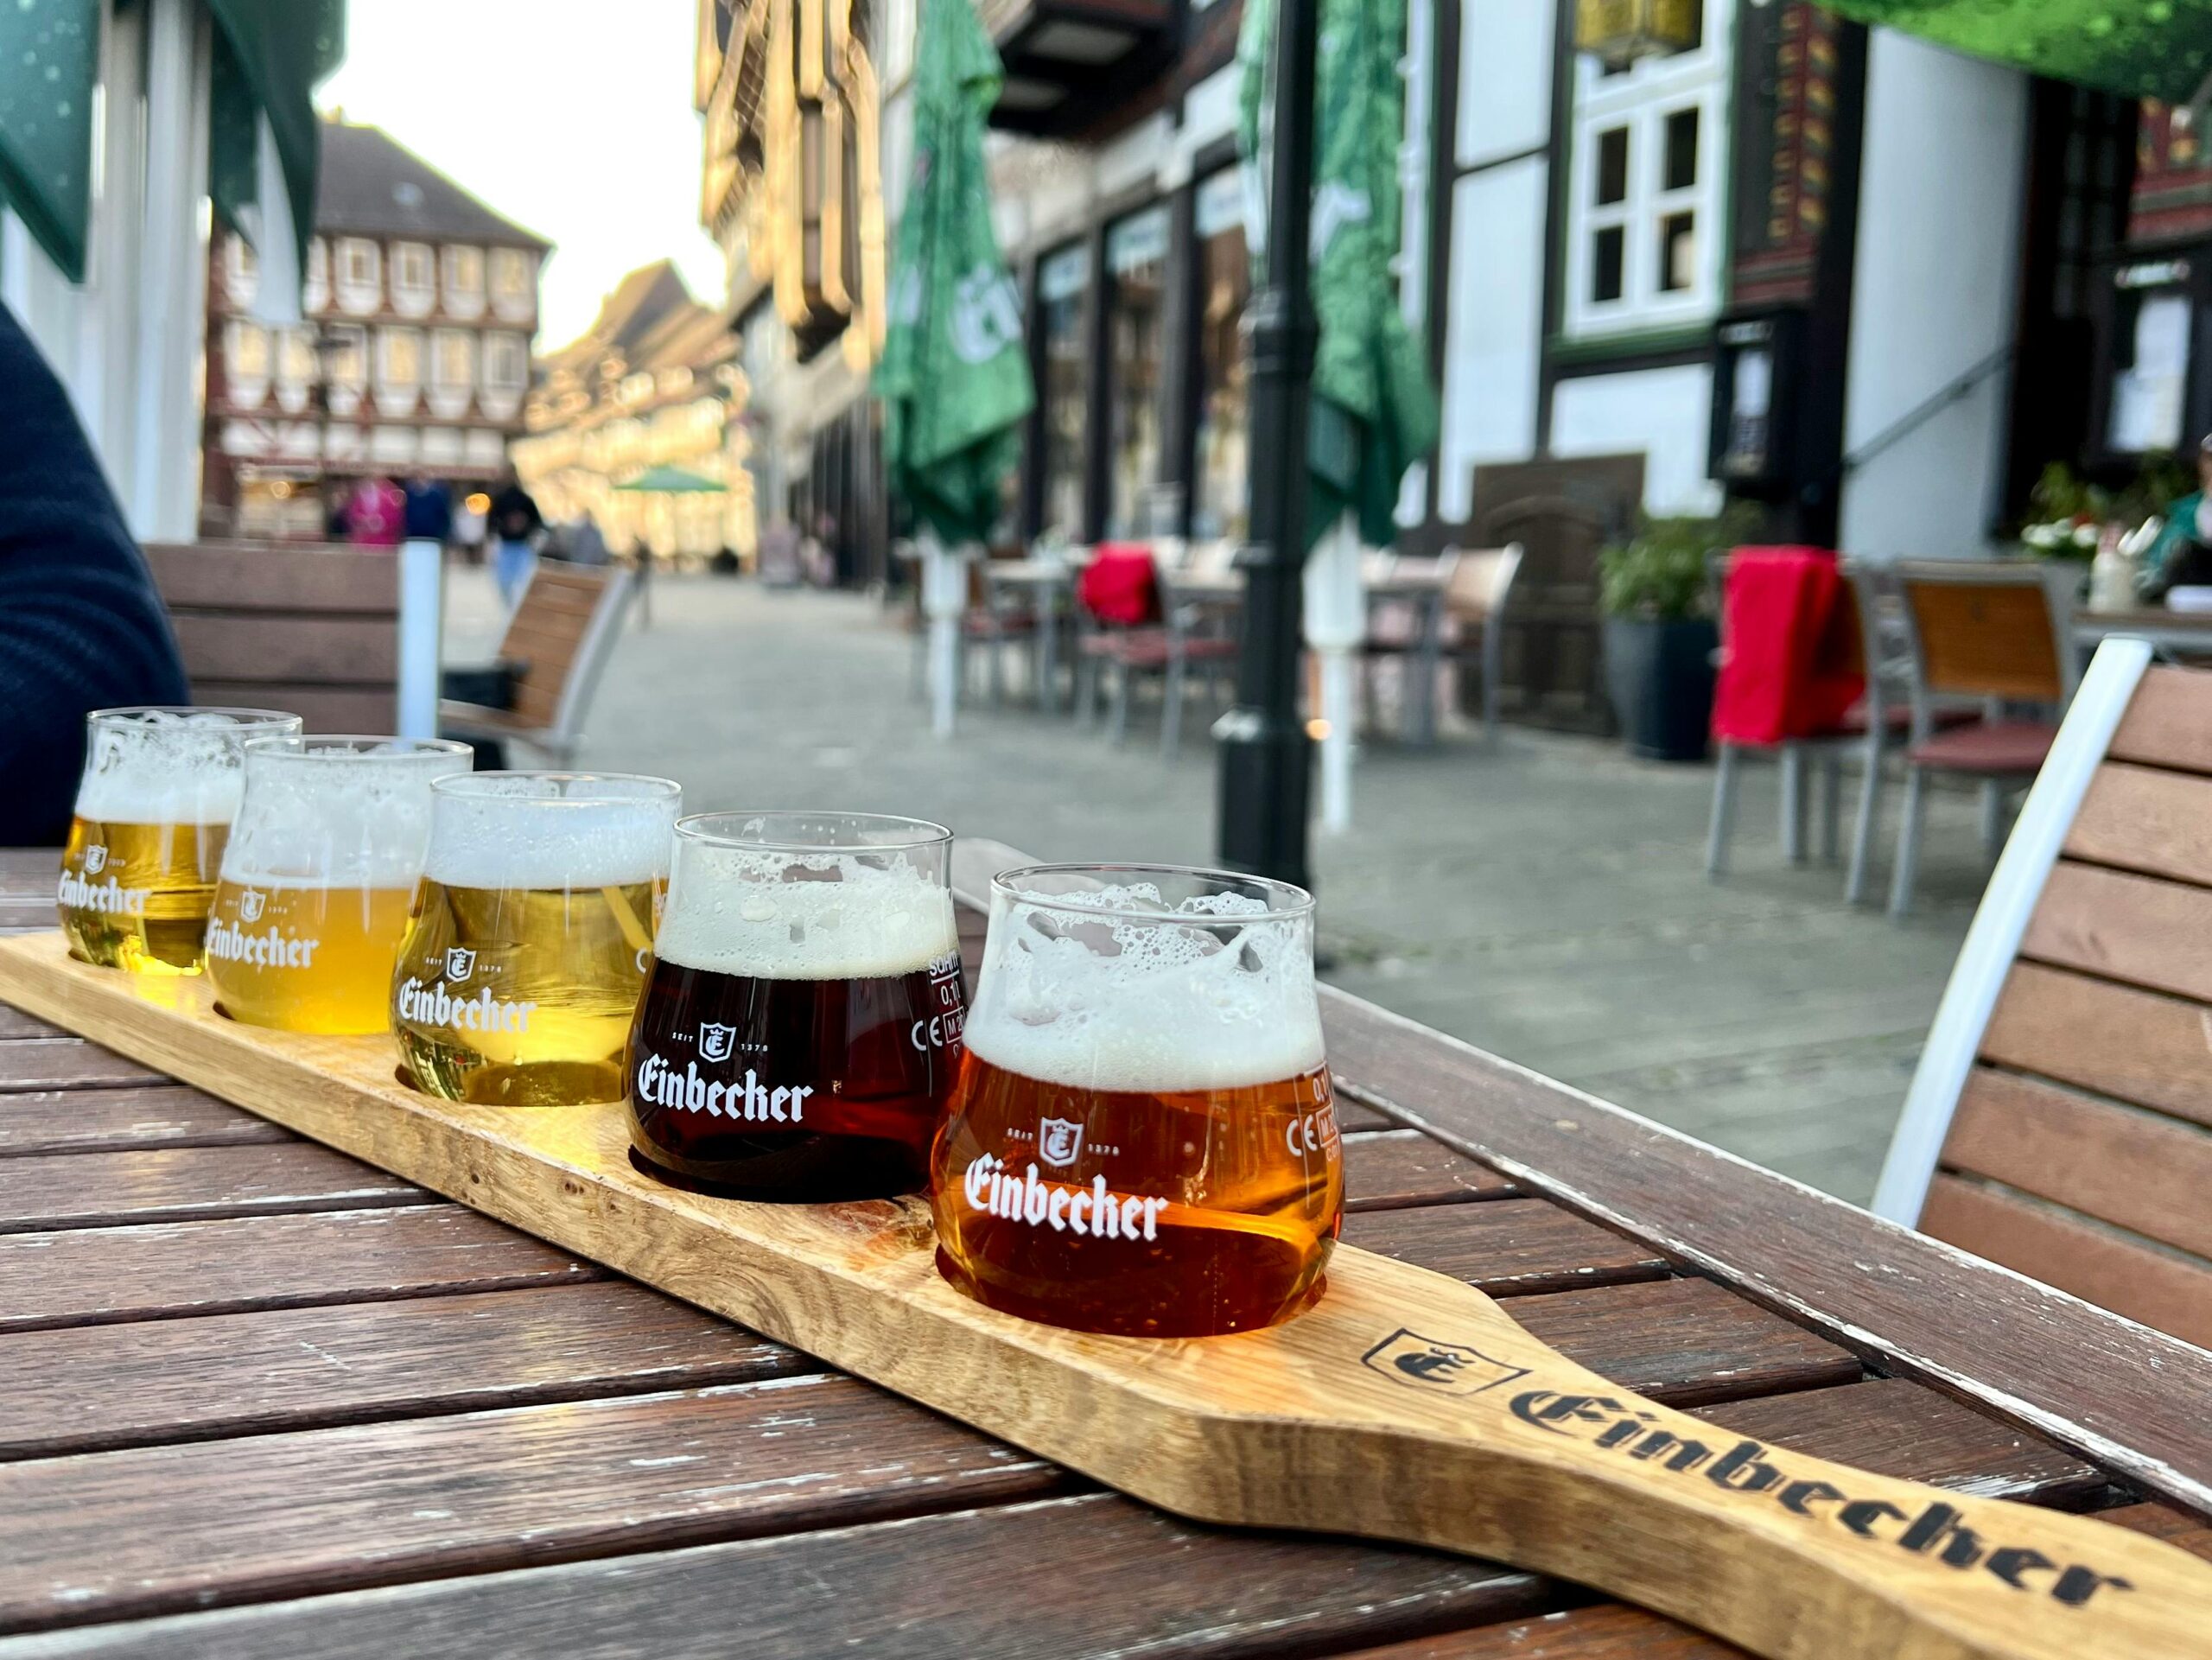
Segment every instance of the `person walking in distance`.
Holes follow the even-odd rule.
[[[488,516],[492,537],[496,546],[494,575],[503,601],[511,608],[518,602],[536,567],[537,557],[531,540],[544,526],[537,504],[520,485],[512,467],[502,473],[499,488],[493,494]]]

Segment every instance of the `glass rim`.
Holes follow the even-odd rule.
[[[652,774],[549,769],[501,769],[451,773],[432,780],[430,789],[434,798],[456,798],[537,808],[584,807],[601,808],[627,806],[654,809],[681,799],[683,786],[678,780]],[[539,796],[501,793],[480,788],[485,782],[519,779],[556,782],[583,782],[651,785],[632,793]]]
[[[411,738],[392,735],[304,733],[265,736],[250,740],[242,747],[247,758],[284,759],[308,763],[391,762],[474,754],[472,746],[462,741],[435,738]],[[308,746],[320,746],[327,752],[346,746],[356,747],[341,753],[321,753]],[[374,746],[406,745],[405,748],[378,750]]]
[[[675,827],[677,837],[699,844],[740,850],[807,855],[842,855],[899,852],[947,844],[954,838],[951,829],[931,821],[899,815],[835,810],[769,809],[702,812],[679,817]],[[739,836],[713,827],[721,824],[775,819],[834,822],[850,826],[912,832],[903,840],[842,843]]]
[[[1287,881],[1224,868],[1151,862],[1077,861],[1034,863],[999,872],[991,878],[991,893],[1014,903],[1062,913],[1135,923],[1174,925],[1218,925],[1222,924],[1294,921],[1313,915],[1318,902],[1311,891]],[[1044,876],[1078,875],[1141,880],[1149,877],[1191,879],[1217,884],[1227,889],[1255,889],[1269,901],[1266,913],[1243,916],[1139,910],[1131,906],[1085,903],[1077,898],[1029,894],[1015,885],[1020,880]]]
[[[195,716],[216,716],[230,717],[233,728],[248,729],[257,727],[284,727],[296,724],[304,731],[304,718],[289,711],[219,705],[129,705],[92,709],[86,714],[88,724],[106,721],[137,720],[153,715]],[[273,732],[264,736],[297,735]]]

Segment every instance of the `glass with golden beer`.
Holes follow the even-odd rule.
[[[654,927],[666,884],[682,792],[675,781],[641,776],[488,772],[441,779],[433,785],[430,842],[411,923],[391,983],[393,1024],[404,1059],[418,1087],[448,1099],[505,1105],[555,1105],[620,1100],[624,1049],[652,960]]]
[[[243,744],[255,738],[297,735],[301,718],[277,710],[149,707],[98,710],[88,716],[86,761],[63,855],[57,895],[60,923],[73,956],[94,964],[152,974],[196,974],[202,963],[202,940],[223,849],[241,798]]]
[[[1202,1337],[1259,1327],[1288,1318],[1318,1297],[1343,1208],[1341,1155],[1313,984],[1311,895],[1290,885],[1227,873],[1160,867],[1057,866],[1009,871],[994,881],[989,931],[955,1103],[934,1147],[932,1181],[940,1270],[954,1286],[992,1307],[1074,1329],[1132,1336]]]
[[[438,740],[312,735],[259,740],[246,746],[244,797],[225,854],[207,935],[207,972],[222,1012],[245,1023],[326,1034],[369,1034],[388,1029],[393,969],[428,846],[433,781],[468,770],[474,759],[467,744]]]
[[[950,1094],[960,1052],[964,989],[948,880],[950,832],[919,821],[863,814],[769,812],[696,816],[679,822],[669,897],[626,1060],[633,1157],[657,1175],[709,1191],[760,1198],[819,1200],[880,1198],[921,1189],[932,1135]]]

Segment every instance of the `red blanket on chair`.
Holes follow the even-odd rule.
[[[1155,569],[1151,550],[1139,544],[1100,544],[1077,581],[1077,598],[1087,612],[1102,622],[1119,626],[1137,626],[1158,621],[1161,614]]]
[[[1723,655],[1716,690],[1711,732],[1717,741],[1767,746],[1834,729],[1865,691],[1863,665],[1853,600],[1832,551],[1800,546],[1738,549],[1729,563],[1724,593]]]

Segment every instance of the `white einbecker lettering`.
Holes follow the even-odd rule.
[[[1044,1226],[1087,1237],[1156,1240],[1158,1217],[1169,1203],[1166,1199],[1117,1194],[1109,1190],[1103,1173],[1086,1188],[1040,1180],[1038,1167],[1033,1162],[1020,1177],[1010,1173],[1004,1161],[987,1153],[970,1162],[963,1177],[963,1195],[971,1210],[1033,1226]]]
[[[453,996],[441,983],[426,986],[412,976],[403,983],[398,1001],[399,1019],[416,1024],[485,1033],[526,1033],[530,1014],[538,1005],[534,1002],[511,1002],[496,999],[487,985],[471,996]]]
[[[144,915],[151,889],[124,887],[113,875],[102,883],[91,882],[78,874],[66,870],[60,875],[57,900],[63,908],[89,911],[98,913],[137,916]],[[87,858],[88,868],[99,869]]]
[[[312,956],[319,944],[319,938],[302,938],[287,934],[275,925],[251,933],[234,923],[212,919],[206,932],[206,949],[210,958],[263,967],[291,968],[312,967]]]
[[[761,1084],[753,1070],[747,1069],[741,1080],[724,1082],[702,1077],[696,1062],[687,1062],[681,1072],[658,1054],[647,1053],[636,1069],[635,1085],[638,1100],[666,1108],[753,1122],[802,1123],[804,1103],[815,1091],[811,1086],[769,1087]]]

